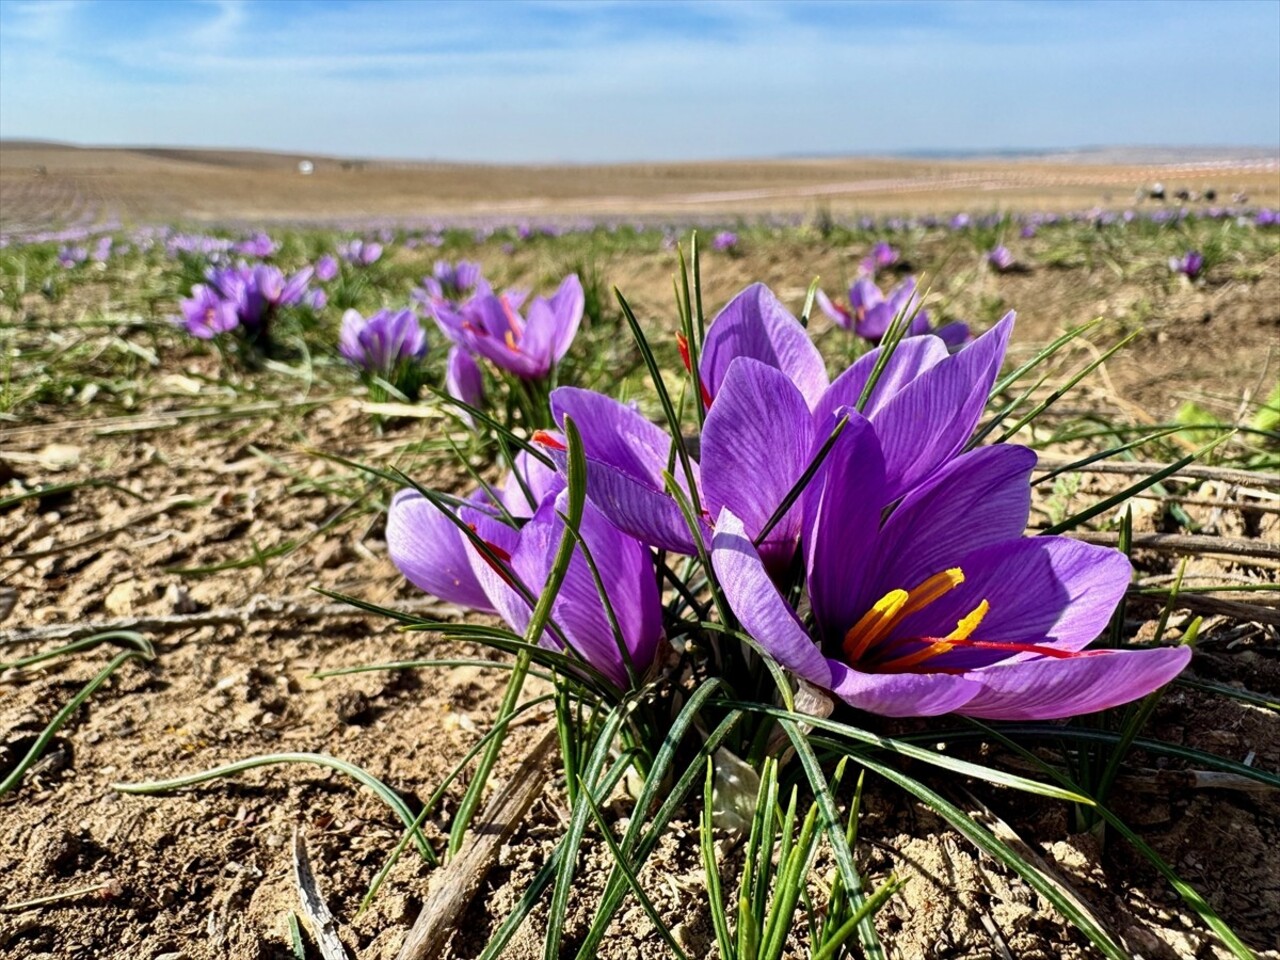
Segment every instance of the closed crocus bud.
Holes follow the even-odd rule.
[[[449,395],[473,407],[481,408],[485,398],[483,374],[473,356],[459,345],[453,345],[450,350],[447,359],[445,383],[446,390]]]
[[[339,268],[337,260],[331,255],[326,254],[317,259],[314,269],[314,275],[317,280],[321,282],[328,282],[332,280],[337,276]]]

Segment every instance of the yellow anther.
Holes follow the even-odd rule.
[[[957,623],[957,627],[944,639],[956,641],[967,640],[981,624],[989,610],[989,602],[984,598],[975,608]]]
[[[514,333],[509,329],[505,334],[504,340],[509,349],[515,351],[518,349],[516,343]]]
[[[875,603],[846,634],[842,646],[848,662],[853,665],[877,641],[886,635],[898,618],[900,612],[909,599],[908,591],[898,589],[891,591]]]
[[[901,619],[926,607],[945,594],[964,582],[965,577],[961,568],[952,568],[940,573],[933,575],[909,591],[909,599],[899,615]]]

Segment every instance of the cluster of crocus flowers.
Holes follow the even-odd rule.
[[[823,313],[839,326],[872,343],[880,343],[898,318],[907,324],[906,336],[917,336],[932,332],[954,350],[970,340],[969,326],[961,322],[953,322],[931,330],[929,312],[921,307],[921,298],[915,277],[907,277],[886,294],[877,285],[871,276],[863,276],[854,282],[848,290],[848,305],[833,300],[819,288],[816,294],[816,301]]]
[[[586,458],[587,502],[618,530],[650,547],[689,555],[709,544],[715,577],[736,619],[764,651],[788,670],[858,708],[894,717],[956,713],[995,719],[1052,719],[1109,708],[1145,695],[1175,677],[1191,657],[1189,648],[1086,649],[1103,631],[1129,581],[1130,567],[1121,553],[1063,538],[1023,536],[1030,510],[1031,451],[1010,444],[965,451],[1003,361],[1013,315],[955,354],[935,335],[903,339],[886,358],[877,347],[829,383],[824,365],[802,327],[765,287],[756,284],[735,298],[709,326],[694,379],[708,408],[696,463],[673,455],[674,439],[631,408],[601,394],[566,387],[552,393],[553,411],[578,425]],[[813,622],[802,619],[794,591],[779,589],[798,561]],[[562,470],[567,456],[557,437],[535,437]],[[694,509],[693,529],[677,499],[687,499]],[[809,472],[824,445],[828,456]]]
[[[339,337],[339,353],[369,378],[377,377],[389,383],[410,400],[416,399],[421,383],[420,363],[429,350],[426,335],[415,312],[409,309],[397,311],[381,310],[366,318],[353,308],[343,314]]]
[[[1184,276],[1190,280],[1195,280],[1203,273],[1205,262],[1203,255],[1197,250],[1189,250],[1181,257],[1171,257],[1168,263],[1171,272]]]
[[[455,264],[441,259],[434,264],[432,274],[425,276],[422,281],[422,292],[414,291],[423,302],[429,304],[437,299],[455,303],[461,303],[480,290],[485,284],[480,264],[468,261],[460,261]]]
[[[270,324],[280,309],[301,303],[306,298],[313,271],[309,266],[286,278],[279,268],[269,265],[248,266],[241,264],[236,266],[211,269],[206,276],[207,283],[194,286],[191,297],[179,301],[183,322],[188,332],[199,338],[208,339],[238,329],[247,340],[261,345],[269,342]]]
[[[518,634],[528,628],[535,602],[547,583],[564,528],[567,492],[559,475],[521,453],[512,472],[496,491],[476,491],[449,514],[415,490],[403,490],[393,498],[387,521],[387,544],[392,560],[408,580],[429,594],[472,610],[497,614]],[[650,671],[663,636],[661,600],[648,547],[618,530],[590,505],[586,505],[577,532],[580,538],[552,607],[549,625],[538,642],[580,660],[621,690]],[[474,534],[474,540],[462,531],[463,524]]]

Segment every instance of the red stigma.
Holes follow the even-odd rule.
[[[556,450],[565,451],[568,447],[551,433],[541,429],[534,432],[532,436],[532,442]]]
[[[693,371],[691,361],[688,342],[687,338],[681,333],[676,333],[677,344],[683,365],[687,372],[694,376],[699,388],[704,408],[709,408],[712,401],[711,395],[700,376]]]

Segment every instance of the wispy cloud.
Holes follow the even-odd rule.
[[[1071,0],[828,3],[731,0],[694,4],[625,0],[480,3],[320,0],[269,3],[217,0],[172,5],[129,0],[44,3],[0,0],[0,134],[93,141],[238,145],[343,153],[491,160],[584,160],[730,156],[942,147],[1067,146],[1088,143],[1276,143],[1280,138],[1280,23],[1268,3],[1082,3]]]

